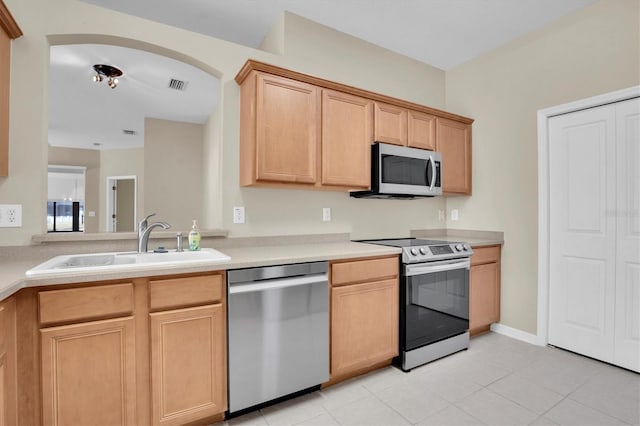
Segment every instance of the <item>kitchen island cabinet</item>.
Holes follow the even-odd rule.
[[[12,297],[0,302],[0,426],[8,426],[17,424],[17,397],[16,348],[16,308],[15,299]]]
[[[331,334],[330,383],[335,383],[365,372],[390,361],[394,357],[398,355],[398,294],[399,288],[398,277],[399,269],[397,256],[382,258],[331,263],[330,293],[331,305]]]
[[[471,258],[470,287],[470,323],[469,327],[471,335],[478,334],[489,330],[491,324],[500,321],[500,299],[501,249],[500,244],[495,246],[479,247],[473,248],[474,252]]]

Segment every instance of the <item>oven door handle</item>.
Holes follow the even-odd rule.
[[[413,265],[406,265],[406,276],[410,276],[421,275],[432,273],[441,272],[459,269],[470,269],[470,261],[471,260],[467,259],[451,262],[443,264],[431,265],[427,264]]]

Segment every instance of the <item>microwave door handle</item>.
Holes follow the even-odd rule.
[[[436,180],[436,169],[435,162],[432,155],[429,155],[429,161],[431,165],[431,169],[432,173],[431,174],[431,178],[430,191],[433,191],[434,189],[435,184]]]

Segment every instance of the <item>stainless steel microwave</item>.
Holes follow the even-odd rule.
[[[362,198],[405,198],[430,197],[442,195],[441,165],[441,154],[437,152],[377,142],[372,144],[371,175],[371,191],[355,191],[350,193],[351,197]]]

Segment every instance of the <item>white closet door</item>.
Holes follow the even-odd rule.
[[[616,293],[614,364],[640,372],[640,99],[634,99],[616,104],[617,174],[617,204]]]
[[[592,357],[610,362],[613,360],[614,330],[616,218],[612,211],[616,208],[615,129],[615,107],[603,106],[556,117],[549,119],[550,179],[550,243],[549,342],[554,345]]]

